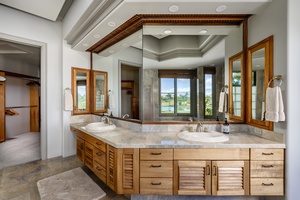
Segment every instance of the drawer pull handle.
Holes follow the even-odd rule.
[[[263,183],[262,182],[262,186],[273,186],[275,184],[271,183],[267,184]]]
[[[274,153],[262,153],[262,155],[274,155]]]
[[[102,153],[100,152],[95,153],[99,156],[102,156]]]
[[[157,153],[151,152],[150,155],[161,155],[160,151],[159,153]]]
[[[156,182],[151,182],[151,185],[161,185],[161,182],[155,183]]]
[[[213,176],[216,176],[217,174],[217,170],[216,166],[213,166],[214,173]]]
[[[97,142],[96,144],[99,146],[101,146],[101,143]]]
[[[152,166],[150,167],[157,168],[161,167],[161,165],[150,165]]]
[[[97,166],[96,168],[98,171],[102,171],[102,169]]]
[[[210,175],[210,166],[208,164],[206,168],[207,168],[207,175]]]
[[[272,165],[263,165],[260,167],[265,168],[272,168],[274,166]]]

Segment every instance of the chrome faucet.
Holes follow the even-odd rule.
[[[128,115],[130,114],[124,114],[122,117],[123,119],[130,116]]]
[[[196,128],[196,132],[202,132],[203,128],[203,124],[199,121]]]
[[[103,116],[101,119],[102,123],[106,118],[106,124],[110,124],[110,118],[107,116]]]

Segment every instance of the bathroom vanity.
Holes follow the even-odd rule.
[[[187,141],[182,139],[177,136],[178,132],[140,132],[118,127],[110,132],[94,133],[86,131],[85,127],[86,123],[71,125],[71,130],[76,133],[77,141],[77,157],[96,174],[99,178],[118,194],[172,195],[205,195],[222,196],[227,195],[232,196],[251,195],[255,196],[276,195],[284,195],[284,160],[285,144],[266,139],[245,133],[234,133],[229,135],[229,140],[225,142],[215,143],[193,142]]]

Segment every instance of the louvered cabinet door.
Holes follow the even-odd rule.
[[[109,145],[107,145],[107,177],[106,182],[107,180],[107,184],[112,190],[116,191],[117,177],[117,149]]]
[[[212,195],[249,195],[249,161],[212,161]]]
[[[175,194],[184,195],[211,195],[211,161],[174,161],[174,192]]]
[[[79,137],[77,137],[76,140],[77,141],[76,144],[76,154],[79,159],[83,162],[84,162],[84,150],[85,152],[84,146],[85,148],[84,140]]]
[[[139,192],[139,149],[137,148],[133,149],[129,148],[131,149],[118,149],[118,162],[117,170],[118,168],[118,173],[117,178],[118,176],[117,187],[117,193],[122,194],[138,194]]]

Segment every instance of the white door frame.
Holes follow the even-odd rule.
[[[46,116],[47,110],[46,92],[47,86],[46,88],[47,83],[46,74],[47,69],[46,60],[46,43],[36,41],[28,39],[18,37],[0,33],[0,37],[1,39],[26,45],[30,46],[39,47],[41,48],[41,67],[40,65],[41,73],[41,82],[40,89],[41,93],[40,104],[41,115],[40,124],[41,122],[40,128],[41,126],[40,135],[40,147],[41,159],[43,160],[47,159],[47,120]]]

